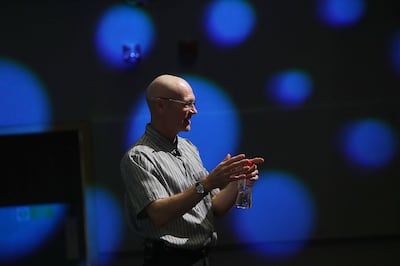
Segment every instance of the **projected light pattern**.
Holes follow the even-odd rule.
[[[0,263],[1,265],[28,258],[32,254],[43,246],[52,237],[54,233],[62,227],[67,215],[68,208],[66,205],[54,203],[55,204],[48,204],[5,207],[0,207]]]
[[[206,37],[215,45],[223,47],[230,47],[239,45],[247,39],[253,31],[255,24],[256,16],[252,7],[247,1],[241,0],[220,0],[216,1],[212,1],[207,7],[203,16],[203,29],[206,33]]]
[[[126,140],[126,146],[127,148],[134,144],[141,136],[145,131],[146,124],[150,122],[150,115],[146,101],[146,96],[144,92],[139,98],[138,96],[138,101],[134,105],[132,110],[130,114],[130,120],[128,126],[127,134],[125,138]]]
[[[123,238],[123,230],[125,221],[123,211],[120,205],[115,198],[114,195],[104,188],[100,186],[93,186],[86,189],[85,194],[87,204],[87,208],[86,212],[89,214],[87,218],[88,222],[89,234],[89,249],[90,253],[98,254],[101,258],[101,265],[107,265],[113,258],[106,255],[111,254],[116,250],[118,250],[120,244]],[[107,254],[103,256],[102,254]]]
[[[192,75],[183,76],[192,87],[196,98],[196,106],[199,113],[192,117],[192,124],[190,132],[183,132],[179,134],[183,137],[187,137],[199,148],[205,167],[209,170],[213,169],[218,163],[224,159],[227,153],[235,154],[238,146],[240,135],[240,122],[237,110],[229,96],[225,94],[223,89],[201,77]],[[145,100],[144,94],[135,105],[130,117],[127,141],[127,147],[132,144],[144,133],[145,125],[150,121],[150,117]]]
[[[364,0],[319,0],[317,4],[317,14],[322,22],[328,25],[335,27],[341,27],[353,25],[361,20],[364,14],[366,9],[366,5]]]
[[[340,145],[342,154],[349,163],[357,166],[369,169],[377,169],[388,165],[394,157],[398,148],[398,139],[392,127],[383,121],[376,119],[371,118],[367,119],[362,119],[351,123],[343,128],[340,133]]]
[[[27,67],[12,60],[0,58],[0,134],[5,134],[27,132],[37,132],[46,130],[48,124],[50,120],[51,113],[48,98],[44,86],[40,81]]]
[[[314,228],[316,213],[314,201],[312,196],[304,184],[303,184],[293,175],[289,173],[281,171],[268,171],[260,174],[260,178],[255,185],[253,189],[253,203],[252,208],[245,210],[238,209],[233,211],[234,219],[234,232],[237,238],[243,243],[258,243],[248,247],[250,251],[261,255],[280,259],[284,259],[301,251],[310,237]]]
[[[399,74],[400,74],[400,32],[396,32],[392,38],[391,40],[389,52],[390,61],[393,65],[395,71]]]
[[[304,71],[298,70],[288,70],[279,73],[275,75],[267,82],[267,86],[266,90],[268,97],[278,105],[282,107],[289,108],[295,108],[300,107],[303,103],[307,101],[310,96],[312,92],[313,86],[311,78]]]
[[[148,56],[153,46],[155,36],[153,22],[145,12],[145,10],[129,6],[117,5],[108,9],[102,16],[97,26],[95,40],[98,56],[106,65],[116,69],[123,69],[130,68],[135,65],[125,61],[124,58],[124,46],[127,46],[134,50],[135,46],[140,45],[140,56],[144,58]]]

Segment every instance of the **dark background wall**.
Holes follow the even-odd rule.
[[[400,128],[399,119],[400,73],[392,63],[391,38],[400,31],[400,5],[395,1],[365,1],[366,11],[361,20],[352,26],[340,28],[328,27],[319,21],[315,9],[316,1],[250,1],[257,17],[255,29],[249,38],[238,47],[228,48],[216,47],[206,39],[199,22],[204,6],[210,1],[150,1],[138,6],[132,1],[4,1],[0,5],[0,58],[12,59],[29,67],[45,86],[50,102],[53,126],[83,125],[91,131],[86,141],[89,159],[85,166],[90,174],[84,178],[87,186],[99,186],[111,196],[120,215],[123,211],[123,187],[119,174],[119,161],[125,149],[126,129],[132,107],[150,81],[158,74],[167,73],[199,75],[215,82],[231,97],[243,122],[238,151],[266,157],[267,161],[262,170],[283,169],[295,173],[312,193],[316,210],[315,223],[303,249],[295,255],[277,258],[253,254],[243,248],[262,243],[248,243],[234,237],[229,225],[231,216],[219,221],[220,243],[211,258],[217,264],[250,265],[397,265],[400,261],[396,253],[399,249],[400,218],[399,213],[399,152],[384,168],[374,171],[354,169],[345,162],[335,143],[337,131],[343,124],[363,118],[375,118],[390,124],[398,143]],[[150,54],[137,66],[122,70],[111,69],[100,60],[95,48],[94,37],[98,21],[105,10],[116,4],[126,5],[144,9],[151,17],[157,30],[155,44]],[[313,93],[304,105],[295,109],[282,109],[264,95],[264,88],[269,75],[291,68],[305,69],[312,75]],[[119,233],[115,245],[99,244],[102,239],[96,232],[90,234],[90,242],[94,247],[91,255],[97,263],[104,258],[111,265],[138,265],[141,255],[140,242],[133,236],[123,221],[106,229]],[[182,64],[178,45],[181,40],[193,40],[197,41],[196,58],[191,65]],[[91,225],[99,224],[107,213],[93,211],[90,215]],[[260,217],[269,215],[261,212]]]

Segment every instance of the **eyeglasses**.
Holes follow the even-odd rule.
[[[176,99],[163,97],[157,97],[156,99],[166,100],[172,102],[180,103],[180,104],[184,105],[185,108],[189,108],[191,109],[195,108],[195,102],[193,101],[184,101]]]

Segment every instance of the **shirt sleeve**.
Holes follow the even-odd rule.
[[[124,155],[121,161],[121,174],[124,181],[127,194],[127,198],[130,209],[134,211],[134,214],[138,217],[144,214],[143,211],[151,202],[157,199],[168,197],[168,193],[165,188],[156,177],[154,165],[148,157],[138,152],[130,151]]]

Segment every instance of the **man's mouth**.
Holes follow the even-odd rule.
[[[191,117],[186,117],[183,121],[188,124],[191,124]]]

